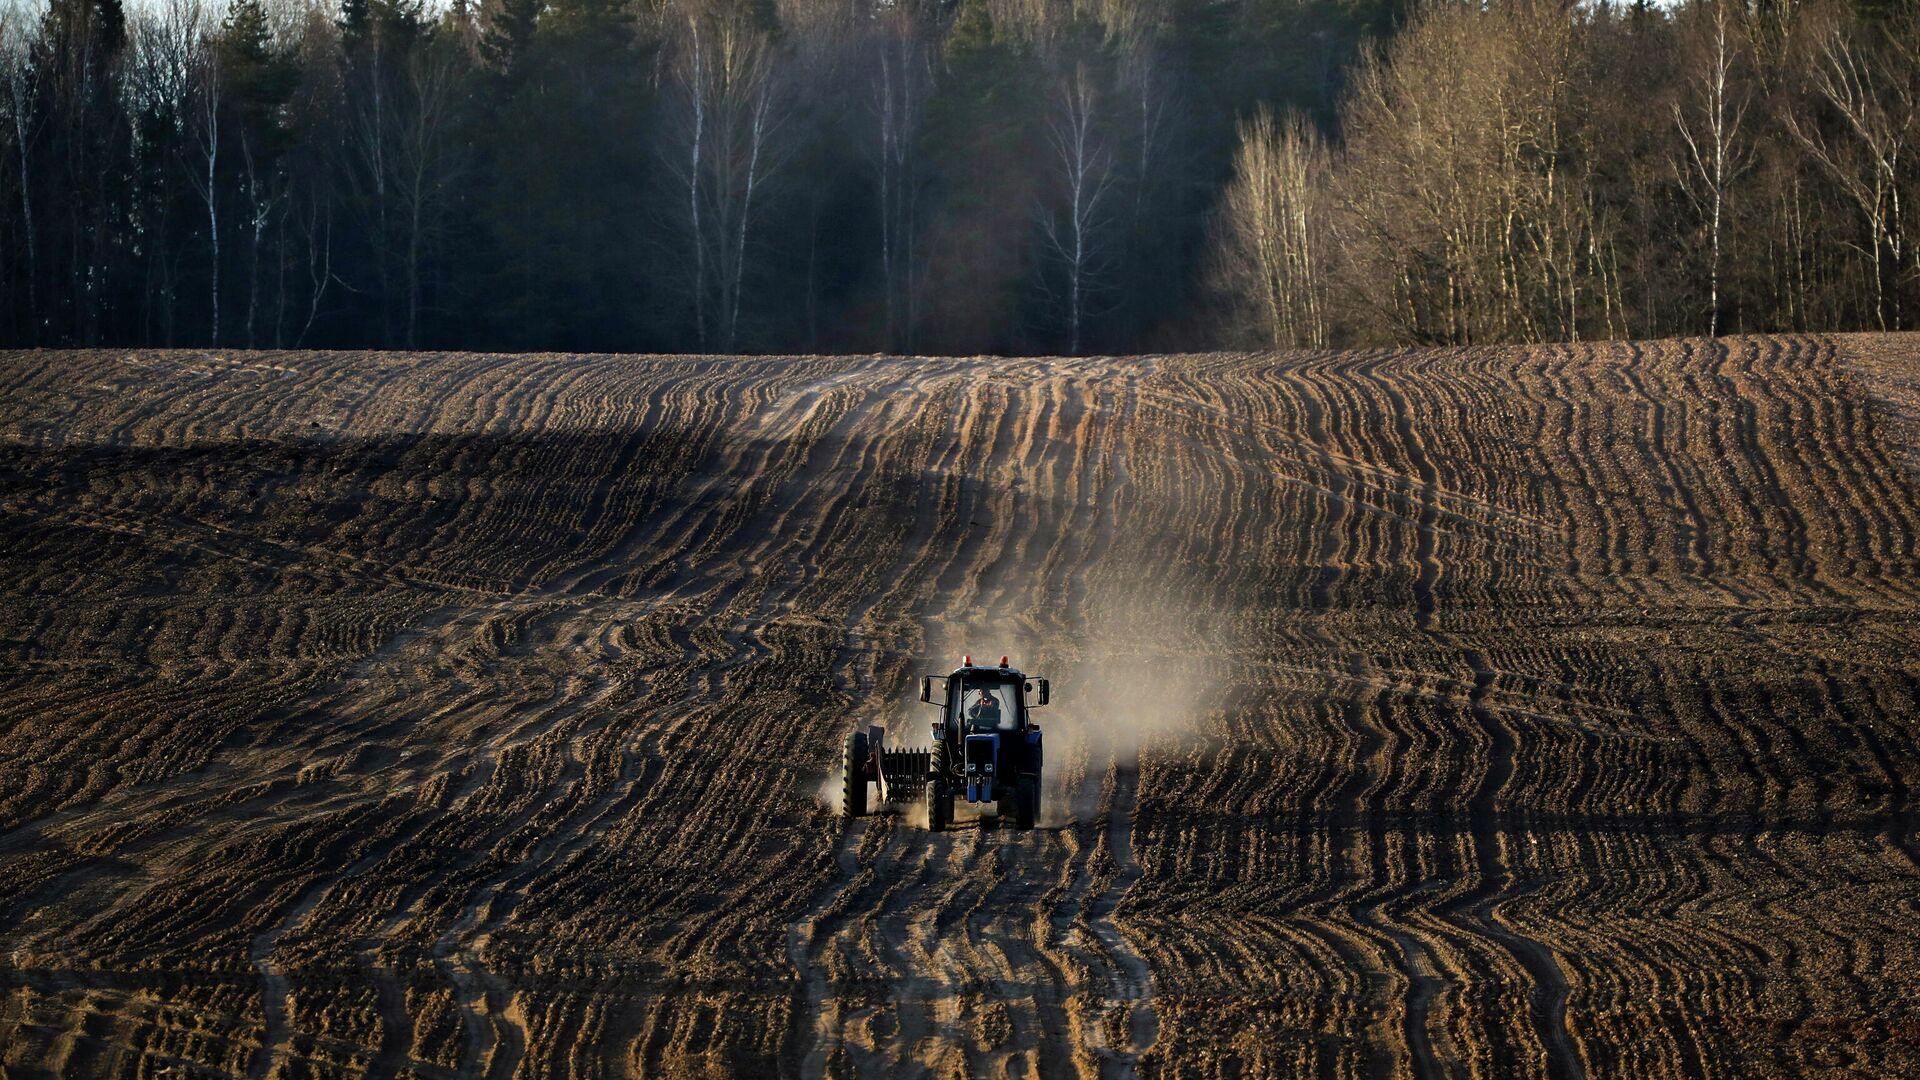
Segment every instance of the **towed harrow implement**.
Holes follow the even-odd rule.
[[[890,749],[885,744],[885,729],[879,726],[871,726],[865,730],[849,733],[844,746],[842,805],[847,816],[864,816],[868,811],[868,782],[876,783],[881,803],[907,802],[919,798],[927,788],[931,767],[931,751],[922,749]]]

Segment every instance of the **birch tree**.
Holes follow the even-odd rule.
[[[1907,325],[1898,287],[1912,257],[1906,187],[1913,167],[1911,145],[1920,126],[1920,12],[1889,16],[1889,26],[1875,38],[1857,24],[1834,21],[1818,29],[1809,89],[1825,116],[1790,110],[1786,117],[1786,129],[1856,210],[1865,235],[1857,250],[1869,268],[1876,328],[1883,330]]]
[[[349,56],[350,172],[370,213],[376,266],[383,298],[395,296],[394,281],[404,308],[398,338],[409,348],[418,347],[425,305],[429,260],[441,226],[440,215],[468,161],[452,130],[467,66],[465,46],[456,32],[422,23],[419,3],[395,2],[374,8],[361,41]]]
[[[12,157],[17,164],[16,185],[26,265],[24,275],[28,341],[37,340],[40,316],[37,291],[39,270],[36,225],[32,193],[34,175],[33,156],[41,125],[37,101],[40,90],[40,67],[33,61],[35,25],[26,5],[9,3],[0,7],[0,94],[4,94]]]
[[[1146,229],[1150,198],[1155,188],[1172,124],[1174,98],[1170,89],[1171,77],[1167,65],[1151,41],[1132,44],[1121,53],[1120,85],[1127,97],[1127,108],[1133,127],[1133,195],[1132,224],[1136,236]]]
[[[287,202],[289,182],[284,160],[288,142],[284,109],[297,86],[298,74],[284,40],[276,39],[289,33],[285,27],[276,33],[262,0],[233,0],[214,45],[224,109],[230,116],[231,142],[237,147],[239,168],[234,181],[244,212],[241,216],[247,239],[247,283],[243,341],[249,349],[255,346],[261,286],[261,261],[267,233]]]
[[[222,251],[221,246],[219,160],[222,143],[222,89],[217,52],[202,46],[192,67],[193,81],[190,97],[192,108],[189,144],[194,151],[184,163],[186,176],[199,197],[206,214],[210,248],[209,271],[209,345],[220,345],[222,327],[221,290]]]
[[[784,115],[774,46],[769,34],[741,7],[730,6],[712,11],[688,11],[678,22],[679,35],[669,61],[677,137],[666,165],[679,191],[687,284],[699,347],[725,352],[738,348],[754,229],[767,204],[766,186],[781,161],[776,142]]]
[[[1704,7],[1693,12],[1695,42],[1683,60],[1680,92],[1670,109],[1684,151],[1674,166],[1680,187],[1704,221],[1708,235],[1709,336],[1719,335],[1722,315],[1722,239],[1730,191],[1752,166],[1751,144],[1745,129],[1752,94],[1737,70],[1743,51],[1737,10],[1731,0],[1706,0]]]
[[[1352,272],[1342,280],[1356,322],[1390,339],[1452,343],[1577,339],[1590,295],[1603,296],[1605,283],[1596,267],[1607,245],[1597,230],[1572,104],[1575,46],[1569,13],[1557,4],[1522,2],[1481,11],[1466,7],[1437,9],[1395,41],[1390,50],[1362,64],[1341,119],[1347,147],[1338,176],[1342,261]]]
[[[1296,113],[1279,121],[1265,108],[1240,125],[1233,176],[1223,195],[1215,223],[1214,282],[1239,316],[1259,326],[1261,339],[1270,348],[1327,345],[1325,203],[1326,153],[1316,132]]]
[[[917,249],[917,198],[920,185],[915,150],[921,118],[934,81],[929,35],[916,10],[904,6],[881,14],[875,36],[872,75],[874,126],[873,169],[876,191],[887,347],[900,351],[912,350]]]
[[[465,159],[452,137],[451,126],[463,72],[458,43],[438,40],[437,35],[416,47],[406,60],[407,94],[396,119],[392,151],[387,158],[394,170],[394,185],[400,196],[405,217],[406,345],[417,347],[423,299],[424,261],[440,226],[440,214],[450,191],[465,170]]]
[[[1041,228],[1045,249],[1062,273],[1061,295],[1069,352],[1077,356],[1082,349],[1091,303],[1107,286],[1109,202],[1113,193],[1116,169],[1115,156],[1102,127],[1103,94],[1097,80],[1084,61],[1070,62],[1056,79],[1047,128],[1047,141],[1056,188],[1057,205],[1041,212]]]
[[[389,3],[362,3],[343,7],[347,17],[342,27],[342,76],[345,118],[344,130],[347,167],[343,170],[354,203],[361,212],[380,308],[383,340],[393,340],[393,279],[404,252],[412,246],[409,238],[396,236],[396,217],[404,213],[397,205],[397,180],[407,171],[395,158],[396,143],[409,125],[404,113],[409,60],[425,29],[418,0],[395,0]]]

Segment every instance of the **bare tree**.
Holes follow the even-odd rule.
[[[1498,230],[1506,215],[1499,204],[1497,123],[1488,113],[1494,95],[1487,93],[1492,44],[1471,15],[1448,10],[1430,16],[1403,34],[1388,52],[1367,58],[1355,75],[1342,120],[1347,136],[1347,163],[1339,178],[1344,250],[1350,265],[1346,298],[1354,322],[1372,335],[1389,340],[1462,342],[1509,332],[1489,307],[1505,294],[1498,266]]]
[[[1338,179],[1341,259],[1350,272],[1341,291],[1357,325],[1387,339],[1460,343],[1489,340],[1550,340],[1578,338],[1590,295],[1606,309],[1605,244],[1577,147],[1578,133],[1571,108],[1574,50],[1571,15],[1558,3],[1520,1],[1483,10],[1469,7],[1438,7],[1395,40],[1388,52],[1361,64],[1342,118],[1347,150]]]
[[[1260,326],[1265,344],[1272,349],[1293,346],[1323,347],[1328,342],[1324,229],[1326,153],[1315,130],[1296,113],[1278,122],[1264,107],[1251,119],[1240,123],[1233,177],[1223,194],[1214,225],[1215,246],[1212,270],[1215,287],[1240,311]]]
[[[252,138],[243,124],[238,131],[244,177],[242,188],[247,200],[249,237],[248,290],[244,340],[247,348],[254,348],[256,343],[255,332],[259,296],[261,251],[266,231],[285,201],[286,192],[282,178],[277,171],[264,168],[257,161]],[[408,345],[413,346],[412,326],[410,322]]]
[[[305,279],[305,315],[292,341],[296,346],[306,341],[319,317],[326,294],[337,281],[333,268],[335,215],[340,193],[337,189],[345,109],[341,100],[342,84],[336,79],[341,30],[323,10],[309,6],[300,9],[301,19],[276,30],[290,42],[303,74],[289,102],[290,123],[299,134],[289,152],[287,209],[282,213],[282,227],[291,220],[298,240],[300,268]],[[283,319],[288,297],[282,288],[275,330],[276,348],[285,341]],[[281,264],[291,261],[283,250]]]
[[[27,320],[37,330],[40,315],[37,294],[38,267],[35,216],[32,198],[33,165],[32,156],[39,129],[36,101],[40,88],[40,72],[32,57],[36,23],[25,4],[8,4],[0,9],[0,93],[4,93],[14,152],[18,165],[18,191],[26,264]]]
[[[293,339],[297,347],[305,341],[318,317],[327,289],[333,283],[332,252],[333,208],[330,199],[323,197],[308,201],[304,213],[297,218],[303,241],[305,270],[308,278],[307,311],[299,333]]]
[[[1787,130],[1854,206],[1868,235],[1858,251],[1869,267],[1874,299],[1874,320],[1880,330],[1906,324],[1896,285],[1912,257],[1904,189],[1911,164],[1908,149],[1920,125],[1920,13],[1910,12],[1889,17],[1889,26],[1875,39],[1856,23],[1833,21],[1818,29],[1810,84],[1815,100],[1825,108],[1826,118],[1790,110],[1785,118]]]
[[[918,174],[914,155],[919,123],[933,85],[933,70],[929,35],[914,9],[905,6],[881,13],[875,37],[872,76],[876,142],[872,157],[877,190],[887,347],[902,351],[911,351],[914,313]]]
[[[783,168],[813,173],[815,180],[802,186],[804,227],[792,231],[804,234],[804,284],[800,289],[807,347],[816,352],[820,347],[823,273],[823,239],[835,246],[828,217],[838,191],[839,165],[872,169],[882,148],[868,124],[877,82],[897,74],[897,68],[876,72],[879,47],[896,21],[911,21],[917,0],[891,4],[879,11],[840,0],[775,0],[781,81],[786,90],[782,124]],[[888,326],[874,328],[884,338],[891,333]]]
[[[218,346],[221,334],[221,243],[218,172],[221,143],[221,80],[216,51],[206,47],[203,41],[192,63],[190,141],[195,153],[185,172],[206,210],[209,241],[211,246],[209,293],[209,345]]]
[[[1084,62],[1071,62],[1057,78],[1047,128],[1059,206],[1042,210],[1041,229],[1046,251],[1059,265],[1065,280],[1062,289],[1070,353],[1080,354],[1091,298],[1106,285],[1105,272],[1109,260],[1104,233],[1116,173],[1114,155],[1101,129],[1102,93],[1097,81]]]
[[[371,243],[382,321],[382,340],[392,340],[391,278],[396,246],[393,234],[393,177],[397,169],[391,159],[396,132],[406,125],[395,107],[401,81],[394,72],[405,62],[418,28],[413,19],[414,9],[395,9],[396,18],[372,18],[358,36],[344,43],[343,84],[347,168],[343,170],[355,202],[364,212]]]
[[[205,183],[196,165],[181,157],[206,117],[200,111],[199,93],[206,87],[207,35],[211,28],[208,8],[199,0],[165,0],[137,11],[131,27],[131,51],[127,90],[132,111],[145,119],[137,132],[152,160],[168,163],[161,180],[170,194],[177,179],[171,164],[176,161],[189,172],[188,179]],[[143,223],[143,231],[150,237],[149,276],[157,280],[157,299],[164,315],[165,341],[172,342],[176,300],[176,262],[180,257],[166,232],[170,199],[163,194],[154,210],[156,219]]]
[[[407,286],[406,346],[417,347],[422,298],[422,265],[426,247],[439,227],[439,215],[449,189],[457,182],[466,162],[451,138],[450,128],[464,68],[459,57],[460,43],[435,39],[417,46],[407,60],[408,93],[396,124],[394,152],[390,156],[406,216],[405,271]]]
[[[1121,53],[1121,85],[1129,100],[1128,108],[1133,120],[1133,225],[1136,233],[1145,227],[1149,198],[1155,186],[1172,123],[1174,95],[1170,92],[1171,75],[1151,41],[1132,44]]]
[[[369,206],[382,296],[394,296],[390,284],[397,277],[406,298],[400,340],[410,349],[418,346],[426,289],[426,261],[442,225],[440,218],[452,190],[468,161],[452,130],[464,75],[466,45],[457,32],[445,33],[419,21],[418,6],[403,6],[373,25],[349,65],[349,170],[361,201]]]
[[[1731,0],[1707,0],[1695,10],[1691,54],[1683,60],[1679,97],[1672,104],[1673,119],[1684,148],[1682,159],[1674,164],[1680,187],[1705,220],[1708,231],[1709,261],[1709,336],[1718,336],[1721,324],[1722,239],[1730,189],[1752,166],[1751,142],[1744,131],[1752,94],[1737,72],[1743,52],[1739,10]]]
[[[780,162],[776,140],[784,115],[773,42],[744,9],[729,7],[718,11],[685,13],[669,64],[678,138],[666,164],[682,192],[688,280],[700,348],[730,351],[738,346],[752,232],[766,201],[764,188]]]
[[[1147,205],[1173,122],[1172,73],[1160,46],[1176,25],[1175,13],[1169,0],[1098,0],[1095,6],[1108,43],[1117,60],[1116,92],[1124,99],[1118,107],[1129,116],[1133,203],[1132,225],[1137,234],[1144,225]]]
[[[234,0],[217,42],[222,80],[231,84],[232,134],[241,155],[236,187],[243,197],[248,238],[247,289],[244,342],[247,348],[255,348],[261,285],[260,263],[267,233],[285,204],[289,183],[282,158],[283,108],[292,91],[295,71],[286,53],[286,19],[276,20],[266,4],[258,0]]]

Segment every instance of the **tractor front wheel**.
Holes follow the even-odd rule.
[[[1038,815],[1040,791],[1038,777],[1034,774],[1024,774],[1019,778],[1016,789],[1016,821],[1019,828],[1026,831],[1034,828]]]
[[[870,757],[868,734],[863,731],[850,732],[845,741],[843,757],[843,793],[842,806],[847,817],[859,817],[867,814],[867,780],[865,774]]]

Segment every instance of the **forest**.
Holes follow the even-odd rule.
[[[1912,328],[1920,319],[1920,52],[1920,13],[1898,0],[1693,0],[1681,4],[1407,0],[480,0],[0,0],[0,345],[698,352],[1090,353],[1411,343],[1539,342],[1746,332]]]

